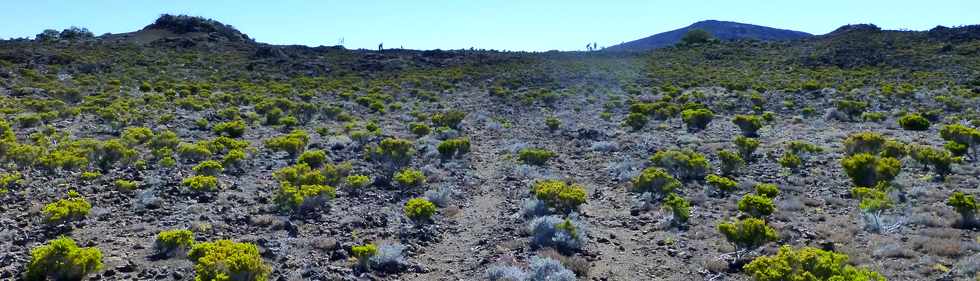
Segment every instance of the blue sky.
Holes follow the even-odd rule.
[[[347,48],[375,48],[380,41],[386,46],[419,49],[440,49],[476,48],[537,51],[552,50],[581,50],[589,41],[607,46],[682,27],[703,19],[729,20],[822,34],[848,23],[873,23],[887,29],[925,30],[938,25],[954,26],[980,23],[980,0],[887,1],[834,0],[814,1],[777,1],[689,0],[655,1],[631,0],[618,1],[542,0],[433,0],[267,1],[245,0],[229,1],[181,0],[159,1],[135,0],[56,1],[40,0],[2,0],[0,4],[6,10],[0,20],[0,38],[31,37],[45,29],[61,29],[71,26],[87,27],[96,34],[134,31],[150,23],[161,13],[185,14],[212,18],[235,27],[261,42],[277,44],[336,45],[342,37]]]

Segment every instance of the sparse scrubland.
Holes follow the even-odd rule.
[[[589,52],[526,53],[485,50],[348,50],[341,47],[276,46],[258,43],[228,25],[201,18],[165,15],[142,31],[94,36],[79,29],[46,32],[36,40],[0,40],[0,234],[0,279],[59,280],[577,280],[974,280],[980,267],[976,197],[980,183],[980,27],[937,28],[929,31],[884,31],[868,25],[847,26],[824,36],[781,42],[700,40],[643,53]]]

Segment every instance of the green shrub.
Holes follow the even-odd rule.
[[[776,197],[780,192],[779,188],[776,184],[762,183],[757,183],[754,187],[756,194],[772,199]]]
[[[868,103],[866,102],[851,100],[843,99],[835,102],[837,110],[845,114],[853,121],[856,117],[861,115],[868,107]]]
[[[955,142],[966,146],[968,150],[972,150],[975,154],[980,151],[977,147],[980,142],[980,130],[972,128],[959,124],[951,124],[943,127],[940,131],[940,136],[945,140]],[[971,157],[977,159],[976,154]]]
[[[951,164],[962,162],[962,157],[955,157],[951,152],[932,148],[932,147],[920,145],[915,145],[910,150],[910,154],[912,158],[923,165],[930,167],[933,172],[941,179],[945,177],[952,172]]]
[[[357,259],[359,266],[363,269],[368,269],[368,263],[371,257],[375,256],[377,254],[378,250],[377,246],[373,244],[367,244],[363,245],[351,246],[351,255]]]
[[[150,147],[155,149],[164,148],[170,148],[172,149],[178,147],[180,141],[177,135],[173,131],[165,130],[155,135],[154,135],[150,142]]]
[[[222,173],[224,169],[221,163],[217,161],[213,160],[208,160],[200,163],[192,168],[196,175],[203,176],[216,176]]]
[[[409,128],[412,133],[417,136],[420,137],[427,135],[431,132],[431,128],[427,125],[423,123],[414,122],[409,124]]]
[[[345,182],[346,186],[356,190],[361,189],[367,186],[371,183],[369,177],[365,175],[350,175],[345,178]]]
[[[285,167],[273,172],[273,178],[280,182],[287,182],[293,185],[322,185],[326,184],[328,180],[326,175],[324,175],[323,171],[311,168],[310,166],[304,163],[294,165]]]
[[[327,158],[326,152],[322,150],[310,150],[302,153],[298,158],[297,163],[304,163],[308,165],[312,168],[318,168],[322,167],[325,162],[326,162]]]
[[[945,204],[953,208],[962,216],[961,226],[969,226],[974,224],[976,220],[977,205],[975,199],[972,195],[968,195],[958,191],[951,194]]]
[[[48,204],[43,208],[42,212],[45,222],[52,224],[62,223],[74,220],[79,220],[88,215],[92,207],[88,201],[75,191],[68,191],[67,197]]]
[[[877,154],[880,152],[887,141],[881,134],[872,132],[859,132],[848,136],[844,141],[845,153],[848,155],[852,155],[862,153]]]
[[[866,153],[860,153],[843,158],[841,164],[847,174],[852,180],[855,186],[866,187],[871,187],[881,183],[890,183],[899,173],[902,167],[901,163],[898,159],[887,157],[881,157]]]
[[[767,243],[778,239],[776,230],[766,224],[765,220],[754,218],[748,218],[735,221],[718,223],[718,231],[723,234],[728,242],[735,248],[734,259],[736,262],[741,260],[742,255],[755,249]]]
[[[689,219],[690,215],[690,204],[687,200],[682,197],[677,195],[674,193],[670,193],[666,198],[664,202],[664,206],[671,211],[672,215],[672,223],[679,225],[686,224]]]
[[[6,194],[9,190],[23,186],[24,182],[22,174],[18,172],[11,172],[7,173],[0,173],[0,195]]]
[[[961,157],[959,156],[964,156],[968,153],[969,147],[967,144],[960,143],[953,141],[948,141],[942,146],[954,156]]]
[[[630,127],[634,131],[638,131],[645,127],[648,121],[647,115],[643,114],[633,112],[635,113],[629,113],[624,120],[623,124]]]
[[[518,153],[518,159],[523,162],[527,164],[540,166],[545,165],[548,160],[557,156],[557,154],[548,150],[537,148],[522,148]]]
[[[560,126],[561,122],[558,118],[554,117],[550,117],[546,118],[545,123],[548,129],[553,132],[557,130]]]
[[[121,135],[121,139],[127,144],[131,146],[143,144],[149,142],[153,137],[153,133],[149,128],[143,127],[131,127],[126,129]]]
[[[274,151],[283,151],[288,153],[290,157],[295,157],[306,148],[309,138],[308,134],[302,130],[294,130],[288,134],[271,138],[265,141],[265,147]]]
[[[218,181],[216,177],[213,176],[197,175],[186,178],[182,181],[182,185],[187,187],[194,191],[202,192],[205,191],[216,191],[219,187]]]
[[[880,155],[886,157],[890,157],[898,159],[904,158],[909,152],[908,145],[899,141],[893,140],[887,140],[884,144],[881,150]]]
[[[575,184],[570,184],[566,182],[558,180],[540,180],[533,183],[531,191],[535,197],[557,211],[567,213],[576,210],[578,206],[586,202],[587,193],[583,185]]]
[[[185,253],[190,250],[194,243],[194,234],[192,231],[185,229],[175,229],[171,230],[166,230],[159,233],[158,234],[154,243],[154,248],[157,254],[167,256],[172,256],[178,253]]]
[[[681,112],[682,119],[685,123],[690,131],[699,131],[705,129],[710,122],[714,116],[713,112],[707,109],[703,108],[697,109],[691,109],[685,110]]]
[[[221,280],[236,281],[266,281],[271,271],[270,267],[263,262],[256,245],[249,243],[239,243],[228,240],[220,240],[213,242],[206,242],[194,244],[188,254],[188,258],[195,263],[195,280],[217,281]]]
[[[118,189],[125,191],[131,191],[136,189],[139,188],[139,182],[133,181],[131,180],[119,179],[114,182],[115,187]]]
[[[904,130],[923,131],[928,130],[930,123],[926,118],[919,114],[913,113],[903,115],[903,116],[898,119],[898,123]]]
[[[36,247],[31,250],[31,258],[28,263],[24,278],[29,281],[60,280],[82,280],[87,276],[103,268],[102,260],[103,258],[102,253],[97,247],[90,247],[84,248],[80,247],[70,238],[63,236],[50,241],[47,244]]]
[[[243,149],[232,149],[224,156],[221,162],[223,166],[235,168],[240,169],[242,166],[247,156]]]
[[[430,220],[432,216],[436,213],[436,205],[424,198],[411,198],[404,206],[404,211],[405,215],[414,221],[419,222],[424,222]]]
[[[694,180],[703,179],[709,170],[709,162],[703,154],[690,150],[687,149],[683,150],[666,150],[656,152],[650,159],[654,165],[665,169],[676,177],[682,180]]]
[[[456,138],[452,139],[449,139],[442,142],[438,145],[437,149],[443,157],[447,158],[451,158],[468,153],[470,150],[470,142],[468,138]]]
[[[732,122],[739,127],[741,131],[743,136],[748,137],[758,137],[758,131],[763,125],[763,121],[761,117],[754,115],[737,115],[733,118]]]
[[[373,148],[369,148],[368,153],[370,159],[381,162],[387,165],[387,169],[391,170],[408,164],[415,153],[413,142],[404,139],[394,138],[388,138],[381,141],[380,144]]]
[[[206,145],[185,143],[180,143],[177,147],[177,152],[181,159],[186,161],[201,161],[209,159],[212,155],[212,151],[210,151]]]
[[[738,183],[735,181],[729,178],[717,175],[712,174],[705,177],[705,181],[710,185],[718,189],[720,194],[726,194],[735,191],[737,187]]]
[[[455,129],[459,129],[460,122],[465,118],[466,114],[465,112],[456,110],[452,110],[442,113],[434,114],[431,118],[432,122],[437,126],[443,126]]]
[[[128,163],[137,156],[137,152],[133,149],[126,146],[123,142],[118,139],[112,139],[104,142],[98,147],[94,153],[96,159],[96,163],[104,170],[106,170],[116,163]]]
[[[847,255],[806,246],[795,251],[791,246],[782,246],[776,255],[759,257],[744,266],[744,271],[756,281],[818,280],[850,280],[873,281],[886,281],[885,277],[866,268],[855,267],[849,264]]]
[[[887,118],[885,113],[883,112],[863,112],[860,116],[862,120],[869,122],[878,122],[883,121]]]
[[[731,175],[735,174],[738,170],[745,166],[745,162],[742,157],[738,154],[734,152],[727,150],[722,150],[717,153],[721,162],[721,173],[725,175]]]
[[[668,194],[681,187],[681,183],[667,172],[666,170],[657,167],[645,168],[637,177],[636,177],[631,180],[634,191],[642,193],[647,192],[663,196]]]
[[[223,122],[216,125],[211,129],[217,134],[234,138],[238,138],[244,135],[246,128],[246,126],[244,122],[240,120],[234,120],[236,121]]]
[[[399,185],[406,188],[416,188],[422,185],[426,182],[426,177],[422,171],[415,169],[407,168],[395,173],[394,178],[395,182]]]
[[[197,119],[194,121],[194,125],[197,129],[202,130],[206,130],[209,124],[209,123],[208,119],[204,118],[199,118],[201,119]]]
[[[738,201],[738,210],[753,217],[759,218],[763,218],[772,214],[775,210],[775,205],[771,198],[765,196],[750,194],[746,194],[742,199]]]
[[[799,156],[787,150],[778,160],[778,162],[781,166],[789,169],[795,172],[803,165],[802,160]]]
[[[288,182],[281,182],[279,190],[274,199],[278,206],[285,211],[297,211],[301,212],[311,210],[319,207],[331,199],[335,197],[335,188],[325,185],[305,185],[295,186]]]
[[[754,153],[761,143],[756,139],[743,136],[737,136],[733,141],[741,157],[747,161],[751,162]]]
[[[883,211],[892,208],[893,204],[891,200],[883,190],[886,185],[884,183],[874,188],[859,187],[852,189],[852,196],[860,200],[859,207],[863,212],[871,217],[873,225],[872,230],[881,232],[882,228],[880,218]]]

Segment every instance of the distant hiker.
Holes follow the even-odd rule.
[[[378,51],[381,52],[383,49],[383,43],[379,43],[378,47]]]
[[[586,47],[587,51],[591,51],[591,44],[587,44]]]
[[[592,45],[592,49],[594,50],[598,50],[597,43],[593,42]]]

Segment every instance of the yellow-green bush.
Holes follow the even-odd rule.
[[[663,150],[655,153],[650,159],[653,164],[666,170],[676,177],[682,180],[692,180],[703,179],[709,170],[709,162],[703,154],[690,150]]]
[[[718,224],[718,230],[735,249],[735,261],[740,260],[742,255],[759,247],[769,242],[777,240],[778,236],[776,230],[770,226],[768,226],[764,220],[755,218],[746,218],[741,220],[726,222],[722,222]]]
[[[304,163],[308,165],[313,168],[317,168],[321,167],[326,162],[327,158],[326,152],[322,150],[310,150],[302,153],[298,158],[297,163]]]
[[[195,161],[201,161],[209,159],[212,155],[212,151],[210,151],[206,145],[200,144],[180,143],[177,147],[177,152],[181,159],[186,162]]]
[[[182,185],[187,187],[194,191],[202,192],[203,191],[215,191],[219,188],[219,184],[217,178],[212,176],[197,175],[186,178],[182,181]]]
[[[84,248],[80,247],[70,238],[63,236],[46,243],[31,250],[31,259],[28,263],[24,279],[30,281],[59,280],[81,280],[87,276],[103,268],[102,259],[102,253],[97,247],[90,247]]]
[[[540,166],[546,164],[547,161],[557,156],[557,154],[551,151],[545,149],[535,148],[523,148],[518,153],[518,159],[523,162],[527,164]]]
[[[406,202],[404,207],[404,211],[407,217],[417,222],[421,222],[428,221],[436,212],[436,205],[424,198],[413,198]]]
[[[345,178],[345,185],[355,190],[363,188],[370,184],[370,178],[365,175],[350,175]]]
[[[329,200],[335,197],[335,190],[332,186],[314,184],[310,185],[305,185],[295,186],[288,182],[281,182],[279,190],[274,199],[280,209],[288,211],[300,211],[300,212],[317,208]]]
[[[759,257],[744,266],[744,271],[756,281],[816,280],[840,280],[885,281],[885,277],[878,273],[865,268],[855,267],[848,263],[848,255],[810,247],[805,247],[795,250],[789,246],[781,246],[776,255]]]
[[[370,258],[377,254],[378,249],[376,245],[371,243],[363,245],[356,245],[351,247],[351,255],[357,259],[358,263],[361,268],[367,269]]]
[[[426,177],[422,171],[414,169],[408,168],[400,171],[394,174],[394,179],[397,184],[403,187],[410,188],[415,188],[420,186],[426,182]]]
[[[240,243],[229,240],[217,240],[219,241],[198,243],[193,246],[188,254],[188,258],[195,263],[195,281],[266,281],[272,269],[262,260],[256,245],[249,243]]]
[[[224,171],[224,168],[220,162],[213,160],[208,160],[202,162],[198,164],[192,168],[196,175],[203,176],[216,176],[220,174]]]
[[[640,193],[647,192],[658,194],[662,196],[668,194],[681,187],[681,183],[667,172],[666,170],[658,167],[645,168],[637,177],[636,177],[631,180],[633,190]]]
[[[587,194],[584,186],[577,184],[571,184],[564,181],[556,180],[538,180],[532,186],[531,191],[535,198],[542,201],[550,207],[560,212],[567,213],[576,210],[578,206],[586,202]]]
[[[59,223],[81,219],[88,215],[92,207],[88,201],[75,191],[68,191],[67,197],[48,204],[43,208],[42,213],[46,222],[49,223]]]
[[[240,120],[234,120],[236,121],[223,122],[216,125],[211,129],[217,134],[234,138],[238,138],[244,135],[246,128],[246,126],[244,122]]]
[[[740,128],[743,136],[748,137],[758,137],[758,131],[763,125],[761,117],[756,115],[736,115],[732,120],[733,123]]]
[[[733,191],[737,188],[737,182],[729,178],[717,175],[712,174],[705,177],[705,181],[710,185],[718,189],[721,194],[725,194],[729,193]]]
[[[139,182],[123,179],[117,179],[114,183],[115,187],[118,189],[125,191],[131,191],[139,188]]]
[[[265,141],[265,147],[274,151],[286,151],[291,157],[295,157],[306,148],[309,138],[308,134],[302,130],[294,130],[288,134],[271,138]]]
[[[442,142],[437,146],[437,149],[443,157],[451,158],[465,154],[469,152],[470,148],[470,142],[468,138],[456,138],[452,139],[449,139]]]
[[[882,157],[866,153],[861,153],[849,156],[842,159],[841,164],[847,174],[852,180],[855,186],[870,187],[877,185],[879,183],[890,183],[900,172],[902,167],[901,163],[898,159],[887,157]]]
[[[753,217],[762,218],[772,214],[775,210],[775,205],[769,197],[752,194],[748,194],[738,201],[738,210]]]
[[[909,113],[899,118],[897,122],[902,128],[906,130],[921,131],[928,130],[930,123],[928,119],[919,114],[915,113]]]
[[[175,229],[162,231],[156,236],[154,244],[155,251],[159,254],[167,256],[171,256],[177,253],[182,253],[191,249],[194,243],[194,234],[192,231],[185,229]]]

